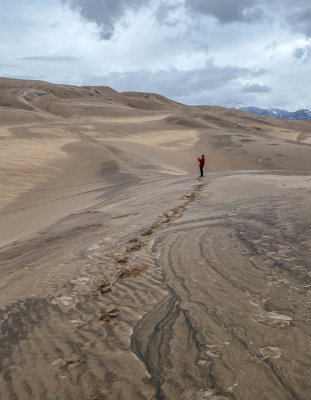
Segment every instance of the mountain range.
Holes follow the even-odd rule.
[[[270,117],[279,119],[294,120],[311,120],[311,111],[307,109],[300,109],[294,112],[291,112],[284,110],[276,108],[268,109],[264,109],[256,107],[241,107],[243,108],[239,108],[239,110],[258,115]]]

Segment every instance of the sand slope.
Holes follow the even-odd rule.
[[[1,316],[0,351],[0,397],[6,399],[231,399],[244,400],[297,399],[308,400],[310,393],[310,358],[307,351],[310,343],[310,223],[311,159],[310,155],[311,125],[309,121],[282,121],[212,106],[185,106],[156,94],[140,93],[119,93],[108,87],[78,87],[0,78],[0,244],[0,312]],[[197,156],[207,154],[207,175],[197,180]]]

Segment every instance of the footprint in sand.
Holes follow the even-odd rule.
[[[121,257],[123,256],[119,257],[117,257],[116,260],[117,263],[122,264],[126,264],[128,261],[128,257],[126,256]]]
[[[62,295],[53,299],[52,300],[52,304],[55,305],[59,305],[68,306],[77,304],[79,300],[78,301],[77,294],[75,293],[71,293],[73,294]]]
[[[84,285],[88,283],[92,280],[92,277],[90,276],[82,276],[78,277],[70,281],[71,284],[78,285]]]
[[[262,312],[255,315],[254,320],[259,323],[264,325],[269,326],[276,328],[286,328],[290,326],[293,320],[294,319],[290,316],[282,314],[278,314],[277,312],[273,311],[271,312]]]
[[[208,388],[204,388],[206,389],[202,389],[197,392],[192,396],[191,395],[191,400],[229,400],[232,398],[222,394],[216,394],[218,393],[213,390]]]
[[[98,290],[102,293],[100,294],[105,294],[109,292],[111,292],[111,282],[106,281],[102,281],[104,282],[99,286]]]
[[[270,346],[269,346],[259,349],[259,351],[263,358],[263,360],[270,358],[278,359],[279,358],[282,356],[283,352],[281,348]]]
[[[66,362],[63,358],[59,358],[55,360],[51,363],[52,366],[59,365],[66,365]]]
[[[85,322],[81,319],[72,319],[74,320],[70,320],[70,323],[74,325],[76,327],[78,327],[84,324]]]
[[[130,241],[130,245],[127,247],[126,252],[131,253],[129,252],[134,252],[141,249],[144,245],[145,244],[138,239],[133,239]]]
[[[94,260],[92,259],[99,259],[101,258],[101,254],[97,252],[97,253],[95,252],[93,253],[88,254],[87,258],[88,256],[88,259]]]
[[[148,236],[152,234],[154,230],[152,229],[154,228],[150,228],[146,230],[141,233],[141,236]]]
[[[52,366],[54,366],[58,367],[59,371],[55,374],[58,379],[69,379],[75,382],[76,382],[77,379],[79,374],[80,369],[84,364],[85,366],[85,361],[79,359],[77,360],[68,360],[68,361],[62,358],[58,358],[51,363]]]
[[[146,266],[143,266],[139,267],[129,268],[118,271],[117,276],[116,274],[117,279],[122,279],[138,275],[146,269]]]
[[[275,313],[277,312],[273,311],[268,313],[268,318],[275,320],[281,321],[285,321],[289,323],[289,322],[293,321],[293,318],[291,316]]]
[[[116,318],[119,314],[119,310],[117,309],[113,309],[107,313],[102,315],[100,318],[100,320],[105,322],[109,322],[114,318]]]
[[[100,249],[100,245],[96,243],[95,243],[91,245],[87,248],[87,251],[91,251]]]
[[[206,346],[207,350],[205,352],[207,356],[213,358],[217,358],[219,357],[219,353],[221,349],[221,346],[219,345],[208,345]]]

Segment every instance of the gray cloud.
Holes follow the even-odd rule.
[[[144,70],[140,71],[124,72],[114,72],[101,77],[92,77],[86,80],[83,84],[92,85],[96,85],[101,84],[110,86],[120,91],[139,91],[156,92],[175,99],[182,96],[189,96],[200,93],[205,91],[209,91],[221,88],[233,83],[242,77],[251,76],[256,76],[258,72],[249,69],[229,66],[219,67],[210,62],[204,68],[188,70],[181,70],[174,68],[166,70],[161,70],[153,72]]]
[[[5,76],[8,78],[18,79],[29,80],[46,80],[46,76],[44,75],[36,74],[38,75],[32,75],[14,74],[6,74]]]
[[[49,28],[54,29],[59,27],[59,22],[56,21],[49,26],[51,27]]]
[[[249,22],[256,20],[261,19],[263,15],[263,11],[255,5],[261,1],[251,0],[185,0],[186,7],[190,10],[198,14],[205,15],[209,15],[214,17],[220,22],[226,24],[231,23],[236,21]]]
[[[75,57],[65,56],[31,56],[27,57],[23,57],[18,59],[18,60],[34,62],[73,62],[78,60],[80,58]]]
[[[291,0],[275,0],[274,2],[269,0],[185,0],[185,4],[188,10],[195,14],[203,16],[212,16],[218,20],[221,24],[229,24],[235,22],[246,22],[244,23],[282,20],[286,22],[292,30],[301,33],[311,38],[311,6],[309,0],[295,0],[295,3]]]
[[[304,48],[296,48],[294,52],[294,57],[297,59],[302,59],[304,55],[304,52],[305,54]]]
[[[308,0],[296,0],[294,5],[291,0],[276,0],[274,3],[268,0],[173,0],[168,2],[164,0],[159,0],[155,3],[150,0],[62,0],[63,3],[68,5],[73,10],[78,12],[85,21],[92,22],[98,26],[101,39],[107,40],[111,39],[115,32],[117,24],[121,21],[125,19],[129,12],[137,12],[146,7],[152,6],[153,11],[153,15],[159,24],[175,27],[180,21],[177,13],[182,10],[186,10],[190,20],[197,15],[202,16],[212,16],[219,22],[223,24],[229,24],[235,22],[249,23],[254,22],[261,22],[276,19],[285,19],[292,29],[311,37],[311,7]]]
[[[305,61],[309,61],[307,60],[311,59],[311,44],[304,47],[300,47],[295,49],[294,53],[294,57],[299,60]]]
[[[157,21],[160,25],[175,26],[180,22],[178,18],[176,18],[176,11],[180,8],[180,4],[169,4],[161,3],[155,12],[155,17]]]
[[[124,17],[128,11],[137,11],[144,6],[148,4],[150,0],[63,0],[63,2],[68,4],[73,10],[78,11],[84,20],[96,23],[100,30],[100,38],[106,40],[110,39],[115,32],[116,23]]]
[[[307,1],[302,1],[298,2],[298,7],[296,4],[294,7],[292,11],[288,16],[287,19],[292,28],[296,31],[304,34],[308,37],[311,37],[311,7],[310,5],[309,0]]]
[[[252,84],[248,84],[244,85],[241,91],[244,93],[269,93],[273,90],[272,89],[270,86],[259,84],[254,83]]]

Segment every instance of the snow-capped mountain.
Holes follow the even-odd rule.
[[[240,109],[240,110],[254,114],[259,115],[275,118],[281,119],[294,120],[311,120],[311,111],[307,109],[302,109],[298,110],[295,112],[288,112],[288,111],[276,108],[270,109],[263,109],[256,107],[243,107],[238,109]]]

